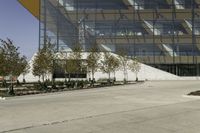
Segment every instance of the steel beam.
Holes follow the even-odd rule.
[[[153,36],[149,35],[145,35],[147,36],[137,36],[137,38],[130,37],[124,36],[118,36],[110,37],[112,36],[106,37],[97,37],[96,39],[99,44],[113,44],[113,40],[115,40],[114,43],[117,44],[128,44],[128,43],[132,44],[136,43],[137,44],[154,44],[152,43],[159,44],[191,44],[192,46],[192,39],[190,35],[184,35],[178,36],[174,36],[174,43],[172,37],[173,36],[158,36],[160,35],[154,36],[154,38],[153,40]],[[200,44],[200,36],[196,36],[195,39],[197,40],[195,40],[197,44]]]
[[[167,56],[154,56],[156,57],[150,56],[139,56],[138,58],[140,62],[143,62],[147,64],[194,64],[193,60],[193,56],[179,56],[175,57]],[[196,63],[200,63],[200,56],[197,56],[197,60],[198,62]]]
[[[95,16],[97,21],[104,20],[115,20],[115,19],[120,17],[121,14],[123,14],[130,20],[138,20],[136,21],[143,20],[154,20],[153,16],[154,10],[139,10],[134,12],[127,10],[100,10],[99,12],[98,10],[96,14],[91,14],[90,12],[86,11],[79,11],[78,13],[80,18],[86,13],[88,13],[88,20],[92,20],[91,21],[95,19]],[[172,20],[172,10],[166,9],[159,9],[161,10],[157,10],[157,20]],[[191,9],[186,9],[184,10],[176,10],[175,15],[176,19],[178,20],[191,19],[192,15],[192,13]],[[76,16],[74,11],[65,11],[62,13],[66,14],[67,17],[71,18],[72,21],[76,21]],[[194,11],[200,12],[200,9],[198,9]],[[133,17],[133,13],[135,13],[135,17]]]

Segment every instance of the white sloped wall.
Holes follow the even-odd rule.
[[[144,64],[141,64],[141,69],[138,75],[139,80],[181,80],[182,78],[178,76],[172,74],[155,68]],[[34,76],[32,73],[32,66],[35,54],[29,62],[30,66],[30,71],[25,77],[26,81],[29,82],[34,82],[39,80],[39,78]],[[103,73],[99,71],[98,70],[95,74],[96,81],[97,80],[101,78],[108,78],[108,75]],[[116,79],[119,80],[123,80],[124,78],[123,72],[122,70],[118,70],[116,73]],[[128,71],[128,80],[135,80],[136,78],[135,74],[129,70]],[[18,77],[19,81],[23,81],[23,75],[21,75]],[[83,56],[83,58],[85,58],[87,57],[87,53],[86,52]],[[114,77],[112,73],[111,78],[113,78]],[[117,56],[114,54],[113,54],[113,55]],[[48,76],[51,77],[51,75]]]
[[[39,80],[39,78],[34,76],[32,73],[33,63],[34,57],[35,59],[36,54],[35,53],[29,62],[28,62],[30,66],[30,68],[29,73],[25,75],[25,80],[28,82],[35,82]],[[21,74],[18,78],[18,79],[21,83],[23,80],[23,75]]]
[[[144,64],[141,64],[141,69],[139,73],[138,74],[138,79],[141,80],[178,80],[182,79],[180,77],[164,71],[160,70]],[[123,80],[124,78],[124,76],[123,71],[119,70],[120,71],[117,71],[115,75],[116,75],[116,79],[119,80]],[[108,75],[106,74],[101,73],[103,72],[96,72],[95,75],[96,79],[103,78],[108,78]],[[128,70],[128,80],[135,80],[136,78],[136,76],[132,71]],[[111,78],[115,77],[114,76],[112,73]]]

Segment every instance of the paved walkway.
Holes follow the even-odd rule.
[[[9,133],[199,133],[200,129],[200,99],[187,97],[183,96],[193,90],[200,90],[200,81],[159,81],[150,82],[150,81],[143,84],[122,86],[107,88],[103,88],[88,90],[84,90],[69,92],[65,92],[54,94],[17,97],[0,101],[0,133],[8,132]]]

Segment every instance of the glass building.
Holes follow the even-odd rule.
[[[95,45],[102,51],[110,51],[114,53],[117,53],[121,51],[126,51],[127,55],[131,57],[133,56],[139,58],[140,61],[146,64],[180,76],[200,76],[200,0],[27,0],[19,0],[30,12],[40,20],[40,36],[39,47],[42,48],[45,44],[47,39],[50,39],[56,46],[56,51],[67,51],[75,45],[78,44],[82,45],[83,49],[87,51]]]

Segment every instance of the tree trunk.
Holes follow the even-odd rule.
[[[94,71],[92,69],[92,83],[91,81],[92,85],[93,88],[94,85],[94,81],[95,83],[94,78]]]
[[[25,81],[25,75],[23,73],[23,81]]]
[[[138,80],[138,73],[136,71],[136,83]]]
[[[2,77],[3,79],[2,86],[7,88],[7,84],[4,76]]]
[[[128,75],[128,71],[126,69],[126,78],[127,82],[129,78]]]
[[[44,75],[43,73],[42,78],[43,84],[44,82]]]
[[[11,76],[11,84],[9,88],[9,92],[7,92],[11,95],[14,95],[15,93],[14,94],[13,81],[13,76]]]
[[[40,82],[40,80],[41,76],[38,76]]]
[[[52,85],[51,89],[55,89],[56,88],[55,85],[54,73],[52,73]]]
[[[66,75],[65,76],[65,84],[67,82]]]
[[[108,80],[109,82],[109,86],[111,82],[110,80],[111,78],[110,79],[111,75],[110,77],[110,71],[108,74],[109,78]]]
[[[124,84],[126,84],[126,71],[125,66],[123,72],[124,70]]]
[[[114,70],[114,83],[116,80],[116,72]]]
[[[92,80],[94,80],[94,70],[92,70]]]
[[[69,78],[68,79],[70,83],[71,78],[71,74],[69,72]]]
[[[126,80],[126,72],[124,68],[124,80]]]
[[[11,75],[11,88],[13,91],[13,77]]]
[[[88,79],[91,80],[91,74],[88,70]]]

